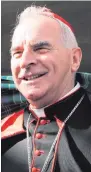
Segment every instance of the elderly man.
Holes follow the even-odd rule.
[[[72,28],[69,23],[59,16],[55,14],[45,7],[40,7],[32,6],[25,9],[20,15],[16,26],[14,30],[11,42],[11,68],[14,82],[17,88],[27,100],[29,104],[28,108],[23,107],[20,111],[11,114],[2,120],[2,145],[3,149],[2,162],[2,172],[7,172],[5,171],[14,172],[59,172],[91,172],[91,107],[90,98],[87,91],[76,77],[76,73],[80,65],[82,56],[82,52],[78,45]],[[89,88],[88,84],[86,88]]]

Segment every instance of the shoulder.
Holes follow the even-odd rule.
[[[24,133],[25,131],[23,128],[24,113],[24,109],[21,110],[17,112],[15,112],[9,115],[8,116],[1,120],[1,135],[2,139],[8,138],[12,136],[16,135],[20,133]]]

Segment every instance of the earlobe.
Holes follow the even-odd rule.
[[[82,57],[82,51],[80,47],[79,47],[72,49],[72,72],[75,72],[79,69]]]

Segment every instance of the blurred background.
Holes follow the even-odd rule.
[[[10,45],[10,39],[13,27],[14,27],[16,20],[16,16],[26,7],[32,4],[38,5],[42,5],[42,6],[46,5],[46,7],[51,8],[53,11],[54,12],[60,15],[64,18],[73,26],[79,45],[82,49],[83,53],[83,58],[79,71],[83,72],[90,72],[91,74],[91,2],[89,1],[35,1],[2,1],[1,4],[1,17],[2,15],[1,22],[1,74],[4,75],[11,75],[10,64],[10,58],[11,58],[9,53]]]

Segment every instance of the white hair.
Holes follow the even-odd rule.
[[[37,18],[37,15],[42,15],[47,16],[51,18],[53,18],[57,21],[58,21],[61,27],[61,35],[60,37],[64,46],[67,48],[74,48],[78,47],[78,44],[75,36],[73,32],[69,26],[60,20],[54,17],[54,16],[50,9],[49,9],[44,6],[45,7],[35,6],[31,6],[29,7],[28,7],[18,15],[17,19],[16,26],[14,30],[15,32],[15,29],[16,29],[18,25],[22,23],[23,21],[32,16],[36,16]]]

